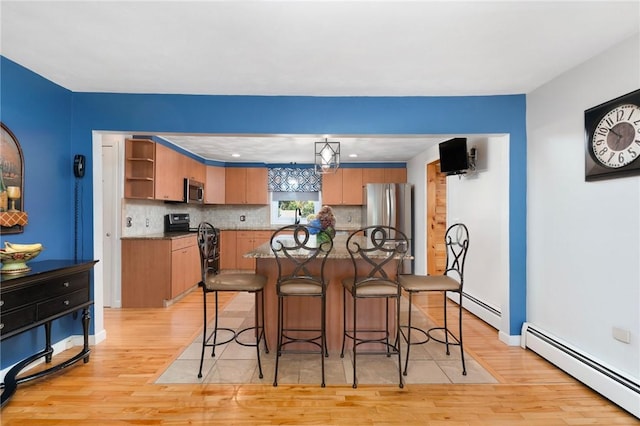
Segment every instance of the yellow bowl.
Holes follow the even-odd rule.
[[[28,272],[31,268],[25,264],[39,255],[42,249],[24,252],[20,251],[12,252],[8,252],[3,249],[0,249],[0,260],[2,263],[2,268],[0,268],[0,273],[14,274]]]

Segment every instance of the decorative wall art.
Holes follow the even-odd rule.
[[[0,154],[0,234],[10,234],[23,232],[23,228],[27,223],[27,213],[23,211],[24,187],[24,163],[22,151],[19,142],[13,133],[6,127],[4,123],[0,123],[1,127]]]

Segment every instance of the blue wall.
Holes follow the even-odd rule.
[[[82,182],[85,188],[82,195],[82,257],[91,257],[93,220],[91,187],[92,131],[116,131],[140,134],[162,132],[217,133],[346,134],[510,134],[510,311],[511,334],[518,334],[526,315],[525,245],[526,231],[526,136],[525,95],[464,97],[320,97],[151,95],[88,93],[70,93],[3,58],[2,67],[2,108],[13,107],[15,115],[30,115],[25,124],[16,128],[9,118],[3,119],[20,140],[28,160],[25,173],[36,186],[25,201],[27,209],[33,208],[30,200],[46,193],[45,185],[56,184],[71,192],[74,184],[70,163],[74,153],[87,155],[88,165],[87,176]],[[48,227],[49,215],[61,215],[60,211],[36,211],[30,214],[30,223],[25,230],[40,222],[37,234],[31,229],[23,235],[25,240],[36,239],[46,244],[60,237],[69,245],[73,240],[71,218],[55,220],[65,223],[68,228]],[[42,146],[41,140],[23,135],[32,131],[30,127],[59,120],[51,118],[64,113],[68,123],[71,116],[70,139],[65,139],[57,125],[52,131],[56,130],[55,146]],[[60,165],[54,170],[32,172],[31,157],[35,151],[46,157],[51,153]],[[24,94],[45,97],[55,111],[43,111],[34,117],[30,104],[23,105]],[[12,96],[4,96],[4,86],[15,84],[14,80],[22,84],[12,91]],[[72,198],[64,194],[66,207],[61,211],[71,216]],[[64,93],[60,100],[49,92]],[[5,64],[13,71],[5,76]],[[71,252],[56,251],[55,255],[65,255]]]
[[[22,234],[1,235],[3,246],[5,241],[23,243],[43,242],[45,248],[36,260],[63,258],[73,258],[74,236],[74,210],[71,141],[72,93],[2,57],[0,64],[0,119],[15,135],[22,149],[24,158],[24,188],[23,205],[30,218]],[[2,342],[1,355],[2,368],[17,362],[35,348],[44,348],[44,333],[41,326],[38,330],[20,335]],[[52,338],[54,342],[82,331],[79,323],[68,316],[56,322],[52,328]]]

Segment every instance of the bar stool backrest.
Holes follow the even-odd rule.
[[[220,272],[217,268],[219,257],[219,247],[218,236],[212,224],[205,222],[201,222],[198,227],[197,236],[197,240],[200,254],[202,281],[205,284],[208,274],[217,274]]]
[[[466,257],[469,245],[469,233],[465,224],[457,223],[450,226],[445,233],[446,259],[446,269],[443,274],[449,276],[459,282],[462,290],[464,275],[464,270]]]
[[[353,267],[355,272],[353,276],[354,281],[353,292],[358,287],[374,281],[378,282],[386,281],[391,285],[397,285],[396,278],[403,261],[409,250],[409,241],[405,234],[394,227],[379,225],[375,225],[359,229],[351,233],[346,241],[346,247],[352,261]],[[393,276],[389,277],[391,272]]]
[[[306,279],[326,285],[324,278],[325,264],[329,254],[333,249],[333,239],[329,236],[321,240],[311,234],[308,228],[303,225],[286,225],[273,233],[270,242],[271,249],[275,256],[278,267],[278,285],[283,282],[294,279]],[[316,260],[320,260],[320,267],[318,271]]]

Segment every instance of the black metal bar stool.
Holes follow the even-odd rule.
[[[240,273],[220,274],[217,269],[219,254],[218,236],[211,224],[207,222],[201,222],[198,228],[198,243],[200,251],[202,280],[199,284],[203,290],[203,316],[204,320],[203,337],[201,356],[198,378],[201,378],[205,351],[206,346],[212,348],[211,356],[215,357],[215,347],[234,341],[242,346],[255,347],[259,371],[259,377],[263,378],[260,354],[260,342],[264,341],[265,353],[269,352],[265,336],[264,321],[264,288],[267,282],[267,278],[261,275],[249,273]],[[219,311],[218,296],[219,292],[247,292],[255,294],[255,314],[254,325],[237,331],[232,329],[219,326]],[[207,325],[207,296],[210,292],[214,294],[215,313],[213,330],[208,334]],[[240,339],[243,334],[251,331],[255,331],[255,341],[247,342]],[[226,332],[226,338],[218,338],[219,332]]]
[[[431,340],[446,344],[446,354],[450,355],[449,345],[459,346],[462,364],[462,374],[466,376],[466,369],[464,357],[462,330],[462,297],[464,278],[464,267],[469,244],[469,235],[467,227],[463,224],[457,223],[448,228],[445,235],[445,244],[447,252],[446,259],[446,269],[442,275],[403,275],[399,276],[399,282],[403,290],[407,292],[409,304],[408,323],[401,326],[401,333],[407,344],[407,349],[404,373],[406,377],[408,367],[410,350],[412,345],[424,344]],[[412,298],[414,294],[422,292],[434,292],[432,291],[442,292],[444,300],[444,326],[424,330],[412,324]],[[458,337],[454,335],[448,327],[447,318],[447,292],[457,293],[459,297]],[[418,341],[412,341],[412,332],[417,332],[422,336]],[[445,335],[441,338],[434,334],[440,330]]]
[[[276,288],[278,299],[278,337],[274,381],[273,385],[277,387],[279,362],[282,353],[319,353],[321,360],[321,386],[325,388],[325,370],[324,357],[328,355],[326,340],[326,296],[327,282],[324,276],[326,260],[333,247],[333,242],[330,236],[326,234],[326,240],[319,241],[311,237],[308,227],[301,225],[288,225],[274,232],[270,241],[271,248],[275,256],[278,267],[278,276],[276,284]],[[297,325],[296,321],[300,318],[284,318],[288,315],[284,300],[293,298],[315,298],[320,300],[320,316],[315,327]],[[314,345],[318,350],[312,349]]]
[[[366,354],[374,354],[397,355],[398,363],[399,387],[403,388],[401,357],[400,352],[400,332],[399,328],[401,291],[397,279],[398,273],[403,260],[409,249],[409,243],[407,237],[400,231],[390,226],[371,226],[357,230],[349,235],[346,244],[353,266],[353,276],[342,280],[343,292],[343,337],[341,357],[344,357],[346,339],[351,339],[353,343],[353,388],[357,388],[357,378],[356,374],[358,347],[365,344],[375,344],[384,346],[384,351],[367,351]],[[385,299],[384,319],[385,329],[358,329],[357,318],[357,311],[358,301],[365,299]],[[351,295],[352,320],[351,329],[347,327],[347,294]],[[395,324],[393,333],[390,326],[390,301],[394,304]],[[370,338],[359,337],[358,332],[363,333]],[[389,337],[394,337],[392,342]]]

